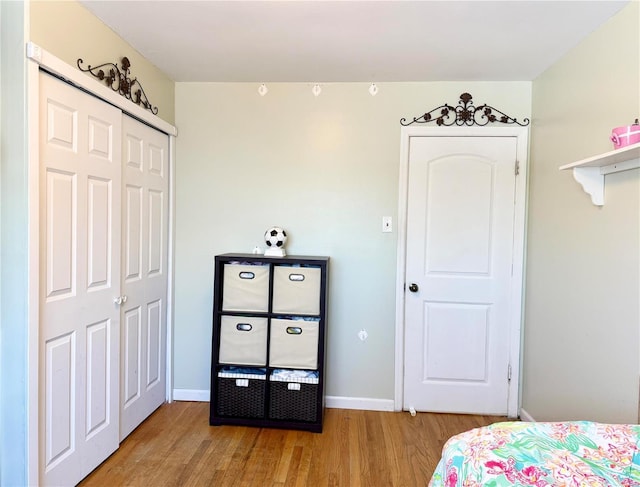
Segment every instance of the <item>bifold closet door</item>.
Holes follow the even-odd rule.
[[[120,438],[124,439],[130,432],[165,401],[167,301],[168,191],[168,136],[124,114],[122,123],[123,161],[123,194],[122,273],[123,295],[121,339],[121,415]]]
[[[40,208],[40,325],[39,348],[39,427],[40,485],[75,485],[119,447],[119,378],[120,308],[113,300],[120,294],[121,190],[121,111],[49,75],[42,73],[40,77]]]

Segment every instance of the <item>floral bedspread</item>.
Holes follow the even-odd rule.
[[[471,487],[532,486],[539,487],[554,486],[607,487],[611,486],[640,487],[640,425],[617,425],[579,421],[577,422],[543,423],[513,422],[498,423],[485,427],[474,429],[452,437],[444,446],[442,456],[430,482],[429,487]]]

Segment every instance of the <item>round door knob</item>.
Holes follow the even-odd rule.
[[[418,291],[419,289],[418,285],[415,283],[411,283],[409,287],[410,292],[414,293]]]
[[[126,303],[128,298],[128,296],[127,295],[123,295],[122,298],[122,303]]]
[[[117,296],[119,297],[114,298],[114,303],[118,305],[122,304],[123,301],[121,296]]]

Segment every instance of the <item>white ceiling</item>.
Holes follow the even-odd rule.
[[[257,82],[292,82],[489,81],[533,80],[564,54],[623,7],[629,0],[549,1],[540,0],[466,1],[449,0],[443,1],[243,1],[144,1],[80,0],[87,8],[171,78],[177,81]]]

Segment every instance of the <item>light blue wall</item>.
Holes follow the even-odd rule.
[[[228,252],[250,252],[270,225],[282,225],[291,236],[286,248],[291,254],[330,255],[327,385],[328,396],[393,401],[394,395],[395,304],[398,198],[400,155],[400,118],[418,116],[444,103],[456,105],[462,92],[470,91],[477,105],[488,103],[520,119],[530,116],[531,82],[437,82],[429,83],[380,83],[378,96],[370,96],[367,83],[333,83],[325,85],[319,97],[313,97],[310,83],[270,83],[268,95],[260,97],[257,84],[176,83],[176,120],[178,125],[176,178],[175,333],[174,377],[176,389],[209,390],[213,265],[214,254]],[[393,216],[394,232],[382,234],[382,216]],[[358,331],[365,328],[370,336],[364,343],[358,339]]]
[[[609,137],[613,127],[631,124],[640,114],[640,2],[631,2],[623,10],[594,32],[533,82],[533,119],[531,141],[529,214],[523,378],[523,408],[538,421],[589,419],[604,422],[636,423],[638,416],[638,365],[640,360],[640,168],[605,176],[605,205],[596,207],[569,171],[558,171],[559,166],[613,150]]]
[[[25,11],[23,2],[0,1],[0,86],[1,94],[0,117],[0,352],[0,486],[23,486],[27,484],[27,274],[27,215],[28,203],[27,184],[26,117],[24,34]]]

